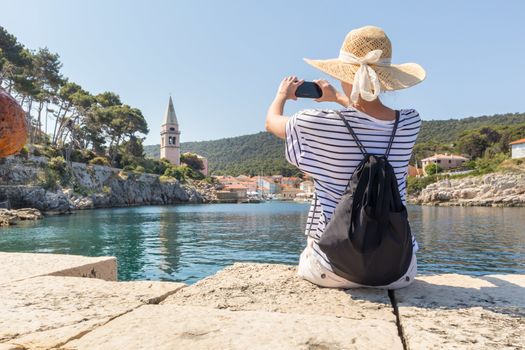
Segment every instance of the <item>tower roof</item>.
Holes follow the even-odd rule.
[[[174,124],[178,125],[178,123],[171,96],[169,98],[169,102],[166,110],[164,118],[164,123],[162,124]]]

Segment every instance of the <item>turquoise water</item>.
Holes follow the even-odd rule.
[[[305,243],[303,232],[308,209],[308,204],[281,202],[267,202],[259,204],[222,204],[155,206],[83,211],[67,216],[47,217],[35,223],[29,223],[0,230],[0,251],[62,253],[93,256],[112,255],[118,258],[120,280],[148,279],[182,281],[190,284],[237,261],[243,261],[297,264],[299,255]],[[418,267],[421,274],[456,272],[475,275],[493,273],[525,273],[525,208],[449,208],[409,206],[411,227],[419,242]]]

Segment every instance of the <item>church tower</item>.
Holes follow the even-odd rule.
[[[165,158],[175,165],[180,165],[180,134],[179,127],[173,104],[171,96],[170,95],[168,106],[165,114],[163,123],[161,126],[161,132],[160,159]]]

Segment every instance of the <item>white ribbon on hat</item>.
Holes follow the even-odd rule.
[[[357,103],[359,95],[366,101],[372,101],[378,97],[380,90],[380,82],[376,72],[370,65],[383,66],[391,66],[391,58],[385,58],[381,59],[382,50],[377,49],[369,52],[363,57],[358,57],[351,53],[341,50],[339,56],[340,61],[360,66],[354,77],[352,92],[350,97],[352,102]]]

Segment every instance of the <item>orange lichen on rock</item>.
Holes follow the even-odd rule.
[[[0,157],[6,157],[14,154],[20,151],[25,144],[27,137],[27,124],[24,111],[14,98],[2,89],[0,87]]]

